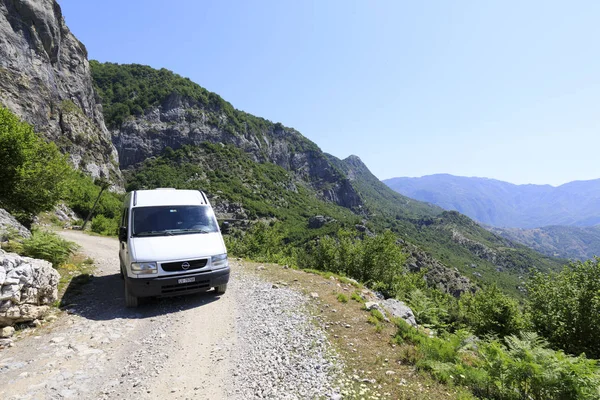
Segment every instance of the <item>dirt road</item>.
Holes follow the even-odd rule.
[[[115,239],[87,235],[73,231],[63,231],[62,236],[79,244],[83,252],[94,260],[97,269],[94,276],[58,320],[17,341],[13,347],[0,352],[0,399],[56,399],[63,398],[96,399],[212,399],[263,397],[293,399],[335,395],[332,381],[338,366],[326,354],[331,354],[325,335],[313,324],[303,305],[307,300],[299,294],[288,290],[274,290],[270,284],[243,274],[241,263],[232,262],[232,280],[226,294],[219,296],[212,293],[152,300],[135,309],[125,309],[123,297],[123,283],[119,276],[118,243]],[[302,349],[304,338],[310,338],[311,348]]]

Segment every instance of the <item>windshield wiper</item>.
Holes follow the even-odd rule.
[[[171,231],[173,234],[177,234],[181,233],[185,234],[194,233],[209,233],[211,232],[206,230],[200,229],[180,229]]]
[[[162,230],[160,231],[147,231],[138,233],[133,236],[169,236],[174,234],[170,231],[166,230]]]

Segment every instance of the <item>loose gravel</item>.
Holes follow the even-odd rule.
[[[334,351],[324,332],[316,323],[310,312],[309,299],[299,292],[263,281],[256,277],[248,274],[236,274],[232,282],[238,306],[236,320],[238,345],[232,357],[235,366],[232,392],[230,397],[238,399],[323,399],[340,398],[341,388],[333,384],[342,376],[343,362]]]
[[[204,294],[151,301],[134,310],[124,308],[121,281],[118,274],[117,242],[109,238],[90,237],[76,232],[62,232],[63,236],[78,242],[86,254],[94,259],[97,267],[95,275],[65,312],[55,321],[20,332],[13,347],[0,351],[0,399],[15,400],[50,399],[189,399],[339,399],[344,388],[336,387],[335,382],[342,381],[343,363],[335,353],[317,319],[311,313],[311,306],[316,300],[281,285],[275,285],[261,280],[250,273],[242,262],[232,261],[233,278],[225,295]]]

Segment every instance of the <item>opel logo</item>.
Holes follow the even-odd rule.
[[[188,270],[190,268],[190,264],[187,262],[183,262],[181,266],[182,269],[184,270]]]

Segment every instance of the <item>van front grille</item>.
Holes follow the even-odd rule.
[[[175,262],[161,263],[161,266],[163,270],[168,272],[185,271],[193,270],[202,268],[206,266],[208,262],[208,259],[197,259],[195,260],[179,261]]]

